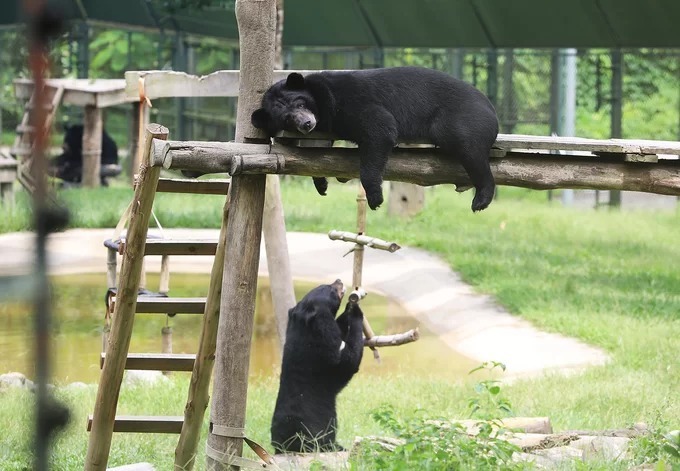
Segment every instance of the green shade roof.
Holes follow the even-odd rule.
[[[626,48],[649,47],[680,48],[680,0],[285,0],[284,46],[371,46],[394,47],[491,47],[524,48],[559,47],[622,47]],[[171,15],[163,8],[163,0],[47,0],[51,3],[60,5],[69,20],[86,19],[94,23],[106,23],[122,28],[164,29],[168,32],[180,31],[191,34],[212,36],[236,40],[238,36],[232,1],[223,2],[226,6],[210,8],[203,11],[179,11]],[[19,1],[8,0],[0,11],[0,25],[11,25],[22,21]]]

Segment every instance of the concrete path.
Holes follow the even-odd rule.
[[[538,330],[528,322],[510,314],[496,304],[490,296],[477,294],[442,260],[422,250],[405,247],[395,253],[366,249],[363,276],[366,290],[384,294],[400,303],[430,330],[439,334],[441,339],[454,350],[478,362],[493,360],[503,361],[508,366],[508,376],[518,377],[531,376],[547,372],[575,372],[592,365],[603,365],[608,359],[606,353],[574,339]],[[339,278],[348,283],[352,273],[352,256],[342,257],[352,247],[351,243],[329,240],[325,234],[289,233],[288,240],[293,278],[327,283]],[[67,274],[106,271],[106,255],[102,242],[113,234],[111,229],[97,230],[76,229],[52,235],[48,247],[51,274]],[[0,275],[24,273],[31,268],[32,261],[33,238],[30,233],[0,234]],[[178,273],[210,273],[212,257],[175,257],[171,260],[171,271]],[[175,239],[217,239],[218,230],[169,229],[164,231],[164,237]],[[147,270],[158,270],[161,257],[148,257]],[[263,244],[259,273],[266,276],[267,270]]]

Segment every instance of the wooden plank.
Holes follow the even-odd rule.
[[[500,150],[530,150],[587,152],[593,154],[599,153],[620,154],[661,154],[680,155],[680,142],[668,141],[658,141],[634,139],[594,139],[575,137],[543,136],[512,134],[499,134],[494,147]],[[334,135],[322,132],[312,132],[306,135],[294,132],[280,131],[275,136],[275,141],[288,145],[303,147],[326,147],[325,142],[338,140]],[[401,148],[433,146],[431,142],[423,140],[400,142],[396,145]]]
[[[191,75],[183,72],[169,71],[126,71],[125,76],[125,95],[127,100],[139,99],[139,79],[144,78],[144,88],[146,96],[151,99],[166,97],[237,97],[239,89],[239,78],[240,72],[236,70],[220,70],[204,76]],[[319,70],[274,70],[272,83],[284,79],[291,73],[296,72],[305,75],[319,72]]]
[[[129,353],[125,363],[124,369],[129,370],[176,371],[192,371],[195,358],[194,354],[153,353],[152,353]],[[103,368],[107,354],[103,352],[100,355],[100,368]]]
[[[63,103],[71,105],[82,106],[93,106],[101,108],[128,102],[138,101],[139,97],[138,95],[128,98],[125,93],[125,80],[121,79],[48,79],[45,84],[51,88],[56,89],[60,87],[64,87]],[[15,91],[15,96],[19,99],[29,100],[33,92],[33,81],[29,79],[17,79],[14,81]]]
[[[228,193],[230,179],[209,179],[205,180],[189,179],[160,179],[156,190],[157,192],[180,193],[198,194],[225,195]],[[135,185],[137,180],[137,176],[135,176]]]
[[[205,306],[206,298],[202,297],[175,298],[167,297],[151,297],[139,296],[137,299],[137,305],[136,312],[141,313],[183,314],[203,314]],[[115,303],[115,296],[112,301]]]
[[[147,240],[144,255],[214,255],[216,250],[217,244],[217,240],[176,240],[152,239]]]
[[[115,417],[113,428],[113,432],[142,433],[169,433],[176,434],[180,432],[183,421],[183,416],[143,416],[121,415]],[[92,415],[88,415],[87,432],[91,431],[92,423]]]

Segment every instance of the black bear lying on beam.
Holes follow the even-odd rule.
[[[336,397],[359,369],[364,347],[363,334],[363,314],[356,302],[348,302],[344,311],[336,320],[335,316],[340,306],[344,291],[343,283],[338,279],[332,284],[318,286],[308,293],[294,308],[290,309],[283,356],[279,390],[271,426],[272,444],[277,453],[295,452],[333,451],[342,449],[335,441],[337,426]]]
[[[262,106],[251,115],[253,126],[266,130],[271,137],[279,131],[298,131],[306,134],[314,130],[329,132],[341,139],[356,142],[360,152],[360,180],[366,191],[368,206],[375,210],[383,201],[381,185],[390,150],[399,142],[426,140],[437,146],[446,154],[460,161],[476,189],[471,210],[476,211],[485,209],[494,197],[495,183],[489,164],[490,150],[498,135],[498,120],[493,106],[486,96],[470,84],[438,71],[415,67],[391,68],[341,72],[323,72],[303,76],[295,72],[270,87],[263,97]],[[315,184],[320,194],[325,194],[327,187],[326,178],[314,178]]]

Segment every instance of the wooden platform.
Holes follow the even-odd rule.
[[[126,103],[139,102],[139,93],[135,96],[126,96],[125,91],[125,79],[47,79],[46,83],[48,87],[55,88],[64,87],[64,95],[61,103],[79,106],[92,106],[100,108]],[[33,81],[29,79],[16,79],[14,83],[15,89],[15,96],[19,99],[30,100],[33,90]]]

